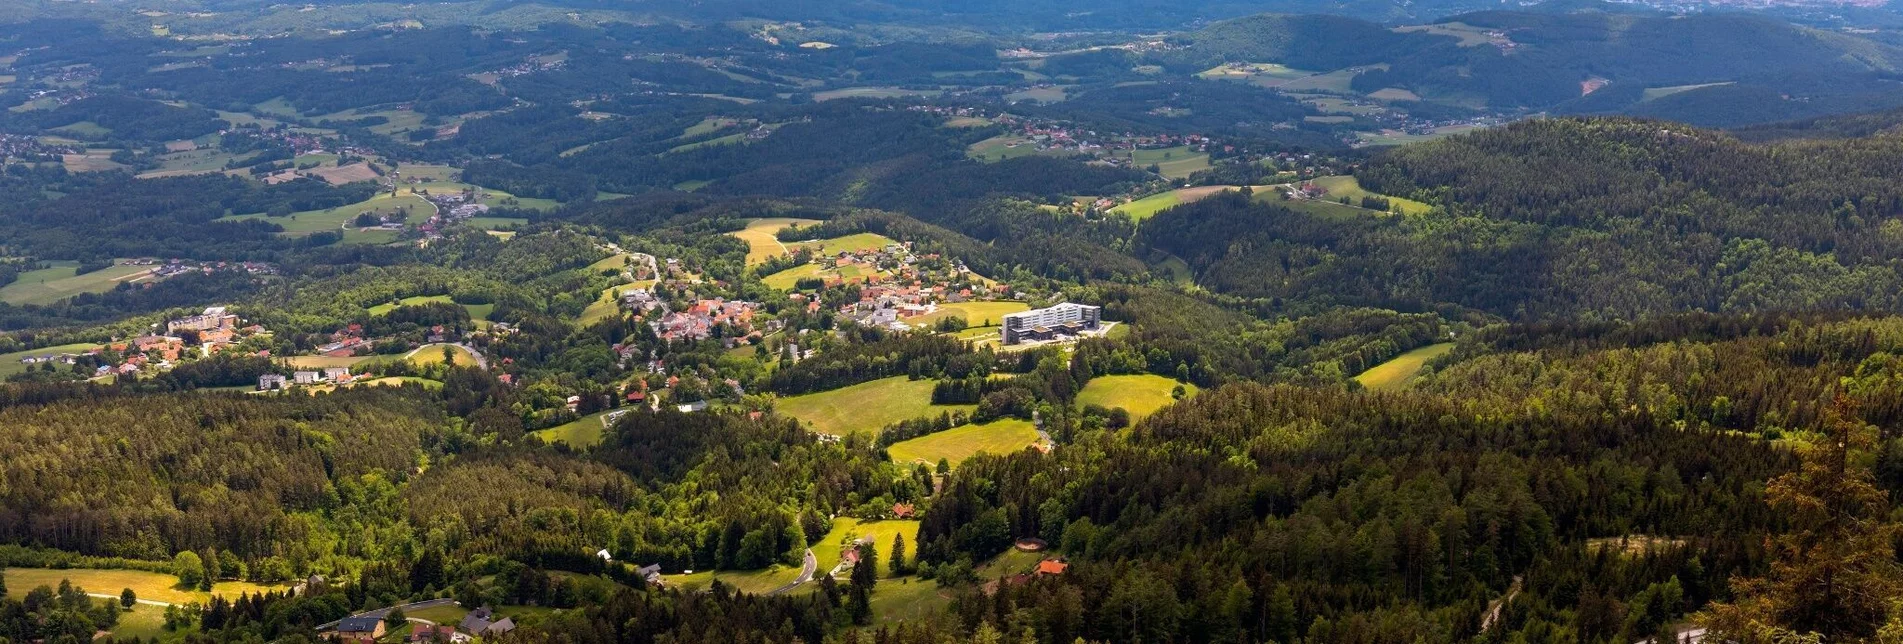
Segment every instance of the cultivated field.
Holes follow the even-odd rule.
[[[1113,375],[1093,377],[1077,397],[1077,402],[1080,406],[1093,404],[1111,408],[1122,407],[1130,413],[1133,422],[1143,419],[1175,401],[1171,393],[1179,383],[1171,378],[1148,374],[1135,375]],[[1187,395],[1194,395],[1198,389],[1194,384],[1182,383]]]
[[[1039,439],[1030,421],[1008,418],[981,425],[965,425],[894,444],[888,447],[888,453],[894,462],[903,464],[916,462],[935,464],[941,459],[947,460],[954,466],[966,459],[981,453],[1006,454],[1029,447]]]
[[[360,356],[333,357],[328,356],[297,356],[284,359],[293,368],[308,370],[320,370],[325,368],[346,367],[352,367],[369,359],[368,357]]]
[[[209,592],[179,588],[178,578],[174,575],[144,571],[109,569],[82,569],[7,568],[5,574],[9,590],[22,596],[28,591],[40,585],[57,587],[62,579],[68,580],[90,593],[117,597],[122,589],[131,588],[139,599],[167,603],[206,602],[213,594],[235,599],[240,593],[257,593],[269,590],[281,590],[283,586],[267,586],[246,582],[220,582]],[[155,607],[145,606],[142,610],[155,610]]]
[[[750,244],[746,260],[747,265],[759,264],[770,258],[789,253],[788,247],[774,236],[781,230],[792,225],[808,226],[820,222],[816,220],[792,218],[763,218],[749,221],[747,227],[731,234]]]
[[[930,404],[933,382],[929,380],[909,380],[901,375],[828,391],[781,398],[776,405],[776,412],[802,420],[819,433],[841,436],[856,433],[874,433],[892,423],[954,411],[971,412],[975,405],[934,405]]]
[[[46,305],[84,293],[96,293],[109,291],[120,283],[148,273],[152,267],[119,264],[82,275],[75,275],[78,262],[50,262],[51,266],[21,273],[14,282],[0,288],[0,300],[13,305]]]
[[[1440,343],[1412,350],[1374,367],[1354,377],[1354,380],[1371,390],[1386,391],[1404,388],[1428,362],[1451,351],[1456,346],[1452,343]]]

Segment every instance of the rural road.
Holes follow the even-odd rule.
[[[449,598],[435,599],[366,611],[353,614],[349,617],[376,617],[381,618],[388,615],[393,608],[402,608],[406,613],[415,610],[446,605],[454,605],[456,600]],[[341,620],[316,625],[315,630],[320,631],[335,627]],[[420,623],[435,624],[428,620],[411,618],[410,621]]]
[[[137,599],[136,604],[166,607],[173,605],[168,603],[144,599]],[[121,596],[98,593],[85,593],[90,597],[118,600]]]
[[[802,571],[796,579],[788,584],[766,593],[770,596],[783,594],[811,580],[817,568],[817,559],[813,551],[809,547],[805,552]]]

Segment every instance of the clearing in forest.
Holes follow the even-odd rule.
[[[763,218],[749,221],[744,229],[730,233],[749,244],[749,251],[746,258],[746,264],[755,265],[773,257],[788,254],[789,248],[777,239],[776,235],[780,230],[793,225],[805,226],[820,223],[816,220],[793,218]]]
[[[904,376],[895,376],[828,391],[781,398],[776,405],[776,412],[802,420],[819,433],[841,436],[857,433],[872,434],[891,424],[906,420],[958,411],[969,413],[975,409],[975,405],[932,405],[931,398],[934,380],[911,380]]]
[[[1455,347],[1454,343],[1440,343],[1414,349],[1359,374],[1353,379],[1369,389],[1380,391],[1390,391],[1403,388],[1413,379],[1428,362],[1449,352]]]
[[[1132,422],[1139,421],[1175,401],[1171,393],[1179,383],[1171,378],[1150,374],[1132,375],[1110,375],[1093,377],[1076,398],[1079,406],[1098,405],[1108,408],[1123,408],[1130,413]],[[1181,383],[1185,390],[1185,398],[1197,393],[1197,386],[1187,383]]]
[[[899,464],[920,463],[935,464],[942,458],[954,466],[978,453],[1007,454],[1027,448],[1036,443],[1039,438],[1031,422],[1014,418],[1007,418],[980,425],[968,424],[893,444],[886,449],[892,460]]]

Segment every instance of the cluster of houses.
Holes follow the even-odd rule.
[[[859,325],[904,330],[912,327],[906,321],[936,313],[940,304],[992,299],[1008,296],[1011,289],[1006,285],[982,279],[961,263],[945,264],[937,254],[914,256],[905,244],[889,244],[882,248],[856,252],[844,252],[819,260],[828,268],[854,264],[865,264],[879,269],[859,287],[859,300],[841,305],[836,313]],[[818,310],[818,300],[796,293],[792,298],[806,300],[809,310]],[[940,269],[928,269],[928,265],[948,266]]]
[[[732,338],[748,336],[755,333],[753,319],[759,305],[752,302],[715,298],[697,300],[683,310],[668,312],[650,323],[658,337],[672,341],[697,341],[714,337],[717,328],[728,327],[720,336]]]
[[[469,613],[455,625],[418,623],[413,625],[407,640],[413,644],[465,644],[478,637],[487,638],[502,635],[515,630],[516,626],[512,618],[500,616],[491,608],[485,606]],[[359,644],[369,644],[380,640],[388,634],[388,624],[382,611],[349,617],[339,621],[334,628],[323,635],[331,641]]]
[[[47,364],[74,365],[84,359],[95,366],[91,377],[118,376],[134,376],[147,371],[168,371],[194,350],[187,336],[195,336],[199,355],[209,355],[228,349],[249,337],[269,333],[264,327],[257,325],[243,325],[239,317],[228,312],[226,307],[206,308],[201,314],[169,320],[164,324],[164,333],[150,333],[125,340],[115,340],[103,346],[80,352],[67,352],[26,355],[19,360],[29,366]]]

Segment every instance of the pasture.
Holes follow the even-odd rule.
[[[1313,183],[1327,189],[1327,198],[1333,200],[1345,196],[1349,198],[1352,204],[1358,205],[1363,197],[1370,196],[1385,198],[1390,202],[1393,211],[1406,215],[1419,215],[1431,212],[1432,206],[1423,202],[1371,192],[1361,187],[1354,176],[1331,176],[1314,179]]]
[[[1209,156],[1205,153],[1197,152],[1187,146],[1177,146],[1172,148],[1150,149],[1141,149],[1117,154],[1123,158],[1129,159],[1134,167],[1146,169],[1153,165],[1157,166],[1159,174],[1167,178],[1178,179],[1186,178],[1195,172],[1210,169]]]
[[[1455,347],[1454,343],[1439,343],[1411,350],[1355,376],[1354,380],[1370,390],[1387,391],[1402,389],[1414,379],[1428,362],[1449,352]]]
[[[392,302],[383,303],[368,307],[367,312],[373,316],[382,316],[402,306],[413,306],[431,303],[454,303],[449,295],[434,295],[432,296],[418,296],[408,297]]]
[[[1235,186],[1200,186],[1174,190],[1145,197],[1112,208],[1110,212],[1128,216],[1137,221],[1142,221],[1162,211],[1179,205],[1191,203],[1227,190],[1235,189]]]
[[[1004,315],[1028,310],[1030,306],[1026,302],[1010,301],[970,301],[968,302],[940,304],[935,312],[906,321],[914,327],[928,326],[942,319],[953,316],[962,317],[970,327],[994,327],[1001,324]]]
[[[110,156],[113,151],[102,149],[88,149],[84,154],[65,154],[61,156],[61,163],[65,170],[76,173],[119,170],[129,167],[111,160]]]
[[[395,231],[359,230],[352,224],[359,214],[393,214],[401,210],[413,221],[420,221],[434,212],[433,206],[419,196],[405,192],[393,197],[387,192],[380,192],[363,202],[324,210],[303,211],[280,217],[270,217],[261,213],[227,216],[217,221],[236,221],[259,219],[278,224],[284,229],[281,235],[299,237],[322,231],[339,231],[345,233],[345,242],[366,243],[383,243],[395,238]]]
[[[4,377],[25,372],[30,366],[21,362],[22,359],[33,356],[59,355],[65,353],[84,353],[102,346],[94,343],[75,343],[47,347],[4,354],[0,354],[0,377]],[[58,367],[64,368],[67,366],[59,363]]]
[[[63,578],[93,594],[118,596],[122,589],[131,588],[139,599],[172,604],[192,602],[206,602],[213,595],[235,598],[242,593],[257,593],[269,590],[282,590],[284,586],[268,586],[246,582],[222,582],[215,584],[211,592],[180,588],[178,578],[170,574],[134,570],[79,568],[68,569],[24,568],[6,568],[6,580],[9,589],[23,596],[27,591],[42,585],[57,587]],[[149,605],[140,610],[163,610]]]
[[[1176,380],[1163,376],[1148,374],[1134,375],[1111,375],[1093,377],[1077,397],[1077,403],[1081,406],[1096,404],[1108,408],[1122,407],[1130,413],[1132,422],[1138,421],[1175,402],[1171,392],[1179,384]],[[1187,396],[1193,396],[1198,390],[1194,384],[1181,383]]]
[[[605,419],[607,411],[588,415],[564,424],[531,432],[545,443],[561,442],[576,448],[589,448],[599,444],[603,439],[607,426]]]
[[[907,549],[907,560],[911,561],[917,551],[917,535],[920,523],[915,520],[895,520],[863,521],[852,518],[839,518],[834,520],[831,530],[819,541],[811,545],[818,563],[815,578],[830,571],[842,561],[844,552],[864,539],[871,539],[879,555],[879,575],[881,579],[892,579],[888,566],[892,543],[896,535],[903,535]]]
[[[1719,82],[1663,87],[1657,87],[1647,88],[1643,90],[1640,102],[1648,102],[1673,95],[1694,90],[1734,84],[1734,80],[1733,81]]]
[[[407,359],[420,366],[445,362],[445,349],[448,349],[448,360],[455,366],[473,366],[480,363],[469,350],[457,345],[449,344],[429,344],[422,346],[406,355]]]
[[[861,252],[883,248],[896,242],[890,238],[873,233],[858,233],[836,238],[812,241],[796,242],[788,245],[789,250],[812,249],[823,255],[831,256],[843,252]]]
[[[873,434],[892,423],[954,411],[971,412],[976,405],[931,405],[932,380],[910,380],[904,376],[896,376],[827,391],[780,398],[776,405],[776,412],[801,420],[818,433],[841,436],[857,433]]]
[[[812,94],[813,101],[818,102],[833,100],[862,98],[881,99],[916,97],[932,98],[943,94],[943,90],[924,90],[893,87],[854,87],[816,92]]]
[[[893,444],[886,449],[893,462],[903,464],[917,463],[936,464],[941,458],[955,466],[964,460],[981,453],[1006,454],[1028,448],[1039,439],[1031,422],[1014,418],[1007,418],[980,425],[969,424]]]
[[[805,226],[819,223],[818,220],[791,218],[762,218],[750,220],[745,228],[730,234],[748,243],[750,248],[745,261],[749,266],[763,262],[773,257],[788,254],[789,248],[775,237],[780,230],[793,225]]]
[[[76,275],[78,263],[70,261],[49,262],[50,266],[19,274],[14,282],[0,288],[0,301],[14,305],[48,305],[84,293],[98,293],[111,290],[122,282],[131,280],[148,273],[153,267],[118,264],[81,275]]]

